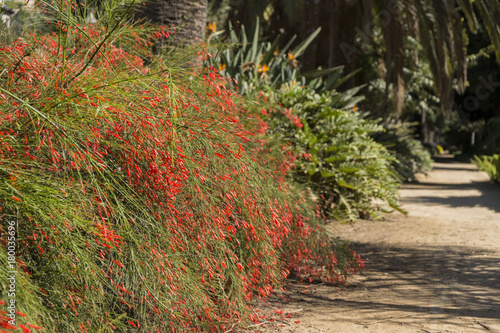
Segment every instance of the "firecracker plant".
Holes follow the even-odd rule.
[[[256,319],[251,308],[251,301],[266,298],[292,270],[305,278],[337,283],[345,281],[347,274],[363,267],[360,258],[340,241],[330,239],[322,230],[322,223],[307,193],[289,180],[288,174],[295,158],[291,152],[266,137],[267,123],[246,109],[244,101],[227,88],[233,84],[212,70],[177,64],[183,59],[196,63],[193,56],[208,57],[204,51],[179,58],[151,54],[152,40],[160,37],[169,38],[166,28],[147,29],[131,25],[123,19],[128,11],[121,3],[115,17],[94,25],[85,24],[71,3],[41,3],[39,10],[49,17],[47,33],[31,32],[13,41],[3,41],[0,46],[0,200],[2,219],[0,234],[0,328],[4,331],[45,332],[223,332]],[[7,308],[11,301],[9,271],[16,271],[15,322]],[[9,241],[15,245],[15,268],[4,270],[10,263],[8,248]],[[15,221],[14,233],[9,233],[9,221]]]

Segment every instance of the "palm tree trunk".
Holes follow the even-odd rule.
[[[203,42],[205,35],[205,28],[207,17],[208,0],[148,0],[139,10],[136,17],[148,20],[152,23],[162,26],[168,29],[175,29],[169,38],[158,41],[157,47],[163,47],[166,45],[183,45],[191,43],[196,43]]]

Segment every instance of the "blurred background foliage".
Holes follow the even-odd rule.
[[[386,129],[400,123],[406,134],[418,140],[432,153],[444,150],[469,158],[475,153],[494,154],[500,151],[500,115],[499,98],[500,80],[498,62],[500,58],[500,4],[492,0],[469,1],[460,0],[445,2],[428,0],[406,1],[350,0],[328,1],[324,0],[310,1],[261,0],[257,1],[223,0],[210,0],[207,20],[220,31],[252,31],[257,24],[260,28],[259,39],[266,43],[279,38],[276,48],[281,49],[293,38],[292,48],[321,27],[321,31],[294,65],[304,73],[322,69],[342,67],[345,74],[357,72],[335,90],[342,92],[355,87],[365,86],[358,94],[367,97],[356,105],[372,117],[381,118]],[[411,155],[422,155],[417,151]]]

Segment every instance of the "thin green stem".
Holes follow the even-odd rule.
[[[73,81],[77,78],[91,65],[93,60],[100,50],[105,44],[108,39],[112,36],[114,32],[120,25],[124,19],[134,6],[135,2],[131,0],[130,4],[125,12],[121,17],[116,23],[110,32],[106,35],[104,39],[98,46],[90,58],[81,70],[76,74],[68,81],[65,83],[67,84],[71,83]]]
[[[61,82],[62,80],[64,75],[64,71],[66,56],[66,52],[68,44],[69,37],[71,24],[71,19],[72,15],[71,10],[71,6],[72,5],[68,6],[68,12],[66,28],[66,33],[63,48],[62,62],[61,71]]]

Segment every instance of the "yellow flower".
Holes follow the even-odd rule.
[[[224,64],[219,64],[219,71],[221,71],[225,69],[226,67],[226,65]]]
[[[209,22],[208,25],[208,29],[214,33],[215,33],[217,29],[216,24],[216,22]]]
[[[358,110],[357,106],[353,106],[353,111],[355,112],[359,111]]]
[[[274,54],[276,57],[279,53],[279,49],[277,46],[275,52],[274,50]]]
[[[293,60],[295,57],[293,53],[289,52],[288,53],[288,58],[289,60]]]
[[[269,70],[269,66],[268,68],[267,64],[264,64],[263,66],[259,64],[258,67],[258,72],[260,73],[265,72]]]

